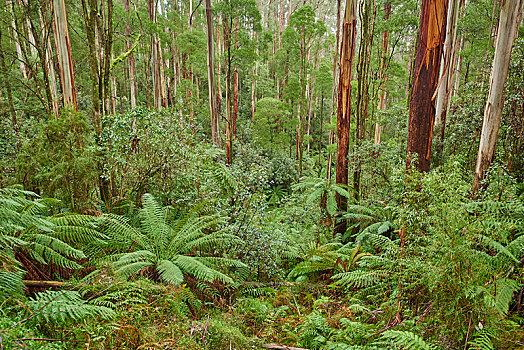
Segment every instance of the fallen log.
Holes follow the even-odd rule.
[[[284,346],[273,344],[264,344],[260,347],[267,349],[284,350],[308,350],[310,349],[294,347]]]
[[[66,282],[54,281],[48,281],[28,280],[23,280],[24,285],[29,288],[45,288],[58,287],[62,287],[65,283]]]

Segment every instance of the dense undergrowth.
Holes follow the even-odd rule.
[[[360,201],[355,201],[352,188],[336,185],[318,174],[325,174],[323,154],[304,157],[304,176],[299,182],[295,162],[283,153],[268,152],[254,143],[239,143],[232,166],[223,165],[221,152],[200,141],[191,124],[175,124],[176,115],[139,109],[127,115],[111,116],[102,144],[70,132],[73,124],[82,123],[82,116],[69,111],[62,121],[38,135],[13,163],[31,160],[34,166],[17,168],[17,176],[9,177],[0,191],[0,343],[3,348],[58,349],[258,349],[263,344],[278,344],[313,349],[518,349],[524,346],[523,278],[524,240],[524,204],[521,187],[500,163],[492,167],[482,193],[471,199],[468,160],[454,155],[427,174],[405,169],[401,142],[394,138],[377,147],[367,143],[354,151],[350,165],[363,171]],[[92,172],[101,157],[105,159],[104,175],[112,200],[96,200],[99,183]],[[56,148],[53,155],[36,157],[37,147],[54,147],[54,139],[71,140],[70,148]],[[65,282],[49,288],[24,286],[24,280]],[[337,212],[335,193],[348,197],[348,211]],[[333,236],[333,225],[346,219],[348,229],[344,235]],[[24,178],[27,191],[15,183]]]

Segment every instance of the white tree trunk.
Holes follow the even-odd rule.
[[[53,111],[56,118],[58,118],[59,114],[59,102],[57,86],[56,82],[56,78],[51,49],[51,42],[49,33],[46,27],[41,9],[39,9],[39,16],[41,29],[42,43],[44,44],[45,48],[44,56],[45,60],[44,64],[46,65],[47,70],[49,77],[49,85],[51,93]]]
[[[11,10],[13,14],[12,17],[11,23],[13,34],[13,40],[15,44],[17,54],[17,58],[19,62],[21,74],[24,79],[27,79],[28,77],[27,69],[25,65],[25,61],[23,57],[22,48],[19,39],[18,35],[19,29],[17,26],[15,19],[15,12],[16,14],[14,0],[11,4]]]
[[[68,30],[67,18],[65,4],[64,0],[53,0],[53,10],[55,26],[55,42],[59,65],[60,80],[62,91],[64,106],[70,106],[76,109],[76,93],[74,81],[73,66],[70,38]]]
[[[490,88],[488,98],[485,106],[484,117],[475,174],[472,191],[474,193],[478,190],[484,177],[486,172],[494,158],[497,138],[499,129],[504,102],[504,85],[507,79],[512,47],[517,35],[521,17],[523,0],[506,0],[502,5],[496,42],[496,47],[490,79]]]
[[[445,118],[448,106],[453,83],[453,74],[456,60],[458,44],[457,35],[457,26],[461,0],[450,0],[450,5],[448,9],[446,35],[443,58],[441,62],[440,79],[436,104],[435,125],[441,124]]]

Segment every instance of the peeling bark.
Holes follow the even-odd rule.
[[[448,0],[423,0],[421,13],[417,47],[413,75],[413,84],[411,94],[408,129],[407,152],[407,167],[411,166],[413,162],[411,154],[417,154],[418,160],[415,165],[420,171],[430,171],[430,159],[435,112],[434,100],[438,82],[440,65],[446,33],[446,17]]]
[[[71,45],[68,27],[66,10],[64,0],[53,0],[53,10],[55,26],[55,36],[56,48],[59,64],[60,78],[64,105],[72,107],[76,110],[77,106],[76,99],[76,92],[74,80],[73,63],[71,49]]]
[[[350,127],[351,105],[351,75],[356,43],[356,11],[357,7],[356,0],[347,0],[342,30],[340,53],[339,80],[338,90],[337,125],[336,135],[337,139],[337,156],[336,183],[348,185],[348,160]],[[340,210],[345,210],[348,206],[345,198],[337,193],[336,197],[337,205]],[[338,227],[334,233],[345,232],[345,224]]]

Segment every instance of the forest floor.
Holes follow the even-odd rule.
[[[118,316],[109,321],[86,320],[66,327],[49,324],[38,324],[34,332],[24,333],[24,339],[36,338],[75,341],[71,342],[56,342],[56,347],[49,342],[23,340],[21,348],[61,349],[65,348],[112,349],[176,349],[180,350],[213,349],[242,349],[280,348],[274,345],[306,348],[315,341],[322,341],[322,337],[342,327],[341,320],[352,320],[354,315],[345,294],[338,292],[326,284],[301,284],[287,283],[271,286],[247,284],[219,289],[197,283],[190,288],[186,285],[176,287],[157,284],[148,281],[140,280],[135,282],[115,283],[96,283],[83,288],[84,297],[96,298],[98,304],[114,306]]]

